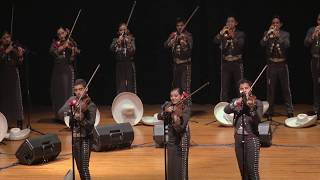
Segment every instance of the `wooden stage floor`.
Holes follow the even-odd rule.
[[[213,105],[193,105],[193,113],[190,124],[191,130],[191,144],[189,160],[189,179],[205,180],[218,179],[240,179],[239,171],[237,166],[233,143],[233,128],[220,127],[213,117]],[[317,125],[309,128],[297,129],[288,128],[282,125],[273,128],[273,144],[270,148],[261,148],[260,167],[260,173],[261,179],[279,180],[280,179],[292,180],[296,179],[315,180],[320,180],[320,120]],[[91,152],[90,170],[92,179],[131,180],[164,180],[164,156],[162,148],[155,148],[153,145],[153,126],[137,125],[134,129],[135,138],[133,144],[138,145],[144,144],[145,146],[137,146],[130,149],[105,152]],[[45,133],[54,133],[58,135],[62,143],[62,150],[57,159],[46,164],[29,166],[23,165],[19,165],[5,169],[0,170],[0,179],[6,180],[15,179],[44,179],[51,180],[57,179],[61,180],[71,167],[71,136],[70,132],[65,125],[57,123],[50,119],[54,116],[50,111],[50,107],[34,108],[35,110],[31,115],[32,127],[35,129]],[[19,146],[24,141],[3,141],[7,144],[0,144],[0,168],[9,165],[17,161],[14,154]],[[102,118],[100,124],[104,125],[109,124],[114,124],[110,110],[110,106],[106,107],[99,107]],[[145,105],[145,116],[152,115],[159,110],[160,105]],[[295,105],[295,115],[310,110],[312,106],[306,105]],[[285,120],[286,116],[278,116],[273,119],[282,123]],[[39,134],[32,132],[31,137],[39,136]],[[283,113],[283,107],[281,106],[279,111]]]

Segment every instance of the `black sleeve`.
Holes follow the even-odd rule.
[[[190,110],[189,106],[186,106],[183,111],[182,114],[183,112],[182,117],[183,121],[181,127],[181,131],[184,132],[185,132],[190,118]]]
[[[161,112],[158,113],[158,117],[156,117],[160,120],[167,120],[169,118],[170,114],[171,113],[165,112],[165,108],[171,103],[167,101],[161,106]]]
[[[82,121],[80,121],[80,125],[86,129],[87,131],[91,131],[93,128],[95,123],[97,107],[96,106],[94,103],[90,103],[88,107],[88,109],[85,113],[85,117],[87,117]]]
[[[311,46],[314,40],[312,39],[312,35],[314,31],[313,27],[312,29],[311,27],[308,31],[304,40],[304,45],[307,47]]]

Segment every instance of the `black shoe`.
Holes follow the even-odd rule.
[[[292,113],[288,113],[287,117],[290,118],[294,116],[294,114]]]

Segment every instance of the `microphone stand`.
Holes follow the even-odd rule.
[[[29,75],[29,65],[28,58],[27,58],[29,54],[30,51],[27,50],[26,52],[25,61],[24,59],[25,65],[25,77],[27,93],[28,108],[27,113],[27,119],[28,119],[27,123],[28,121],[27,128],[29,128],[31,132],[32,131],[36,132],[42,135],[46,134],[44,133],[43,133],[33,128],[32,129],[30,117],[31,115],[32,107],[30,91],[29,78],[30,80]]]
[[[70,117],[69,125],[71,128],[72,145],[71,148],[72,146],[72,179],[75,180],[75,172],[74,169],[75,171],[74,159],[75,161],[74,150],[74,128],[76,124],[76,121],[74,115],[75,111],[74,113],[74,105],[70,105],[71,116]],[[71,121],[71,125],[70,123]]]
[[[242,134],[241,138],[242,148],[242,153],[243,151],[242,157],[243,155],[242,167],[243,171],[242,172],[242,180],[245,180],[246,178],[246,171],[245,173],[246,169],[245,170],[246,166],[246,156],[245,147],[246,143],[245,140],[245,136],[244,132],[245,126],[244,117],[245,113],[244,109],[245,101],[246,97],[244,96],[243,96],[241,104],[241,108],[242,107],[240,112],[241,116],[241,120]]]
[[[165,171],[165,180],[166,180],[168,179],[167,174],[167,140],[166,125],[166,121],[163,121],[164,138],[164,157]]]

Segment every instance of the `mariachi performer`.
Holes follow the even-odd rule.
[[[191,87],[191,61],[193,42],[192,34],[188,32],[185,28],[185,24],[186,25],[184,20],[180,18],[178,18],[176,22],[176,32],[172,32],[167,40],[164,44],[165,48],[169,48],[172,50],[173,62],[173,76],[172,87],[180,87],[190,93]]]
[[[261,121],[263,108],[262,102],[255,97],[251,92],[251,82],[243,79],[239,81],[239,91],[241,95],[239,98],[234,99],[224,108],[224,112],[228,114],[234,113],[234,129],[235,147],[235,151],[238,163],[239,168],[241,173],[242,179],[249,180],[256,180],[260,179],[259,174],[259,164],[260,144],[258,126]]]
[[[188,95],[179,88],[176,88],[170,91],[170,98],[171,102],[165,102],[162,106],[162,112],[158,114],[158,119],[163,120],[165,124],[168,124],[168,132],[167,153],[168,157],[167,170],[166,169],[168,180],[188,180],[188,157],[190,142],[190,130],[188,124],[190,116],[190,108],[185,102],[178,104],[182,100]]]
[[[89,180],[91,179],[89,171],[89,167],[91,148],[92,141],[93,135],[93,131],[96,115],[97,107],[90,98],[87,93],[88,93],[86,87],[87,85],[85,80],[81,79],[77,79],[74,84],[74,92],[75,96],[71,96],[65,103],[61,108],[58,113],[59,117],[62,119],[66,116],[73,112],[74,112],[74,117],[69,121],[69,125],[73,130],[73,138],[74,136],[73,143],[74,157],[76,161],[77,168],[80,174],[81,180]],[[79,107],[77,106],[76,102],[79,102]]]
[[[311,69],[313,81],[313,97],[314,95],[313,104],[313,108],[314,112],[317,116],[317,119],[320,120],[320,13],[317,17],[317,26],[309,28],[309,29],[305,38],[304,42],[305,46],[309,47],[311,52]]]
[[[275,101],[275,93],[278,80],[280,81],[282,92],[284,98],[287,111],[288,118],[293,117],[293,108],[291,92],[290,88],[289,71],[287,63],[287,51],[290,45],[290,35],[288,32],[281,30],[282,24],[281,20],[279,16],[274,16],[269,30],[265,32],[263,39],[260,41],[261,45],[265,48],[265,52],[268,66],[267,71],[267,100],[270,105],[268,111],[268,120],[271,121],[272,119]]]
[[[236,88],[236,84],[239,80],[243,78],[243,51],[245,40],[245,36],[244,32],[237,30],[236,27],[239,24],[234,16],[228,16],[226,24],[215,37],[214,42],[220,45],[221,57],[221,82],[220,101],[229,102],[231,99],[229,95],[229,90],[232,82],[236,82],[231,86]]]
[[[57,39],[53,41],[49,50],[54,59],[54,65],[52,73],[51,86],[51,97],[53,109],[56,119],[59,119],[57,115],[58,111],[62,106],[67,99],[73,94],[73,84],[75,77],[75,62],[76,58],[80,51],[77,47],[77,43],[70,36],[70,32],[67,28],[61,27],[57,31]]]
[[[113,39],[110,49],[114,54],[117,62],[116,63],[116,84],[117,94],[121,93],[122,92],[128,92],[137,93],[136,86],[136,73],[135,68],[134,57],[136,49],[135,44],[135,39],[129,30],[126,23],[121,23],[119,26],[118,33],[118,37]]]
[[[22,98],[20,83],[19,69],[18,67],[23,63],[25,50],[19,43],[12,41],[10,32],[4,32],[1,37],[0,44],[0,82],[2,86],[0,89],[0,112],[4,114],[9,122],[9,125],[16,121],[18,128],[23,129],[23,122],[24,116]]]

